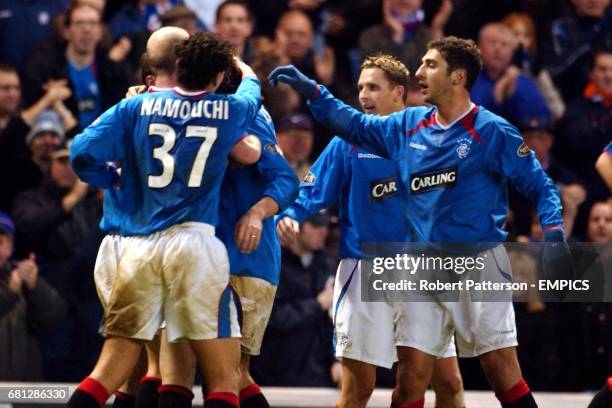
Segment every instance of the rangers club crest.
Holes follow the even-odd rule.
[[[467,138],[462,138],[458,140],[458,146],[456,149],[457,154],[460,159],[463,159],[467,157],[470,151],[472,140]]]

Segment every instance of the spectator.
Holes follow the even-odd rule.
[[[610,376],[612,372],[612,317],[612,302],[597,302],[581,304],[583,311],[583,334],[585,338],[586,362],[585,378],[587,387],[593,389],[599,387],[602,380]],[[603,292],[607,285],[608,294],[612,286],[609,281],[609,275],[605,275],[609,270],[612,259],[610,259],[610,251],[606,251],[606,247],[612,242],[612,203],[608,201],[598,201],[592,206],[589,214],[586,241],[598,244],[599,260],[589,268],[591,275],[582,278],[591,278],[591,285],[599,284]],[[598,273],[598,276],[593,277],[595,269]]]
[[[51,160],[51,155],[54,149],[66,138],[60,122],[56,114],[52,111],[45,111],[40,114],[32,128],[26,137],[26,142],[30,149],[32,161],[44,172],[48,171]]]
[[[612,204],[608,201],[599,201],[592,206],[590,211],[587,232],[587,240],[590,242],[603,244],[612,242]]]
[[[162,27],[160,16],[165,12],[177,5],[181,4],[182,0],[134,0],[124,2],[113,14],[110,22],[110,26],[115,37],[138,32],[152,32]]]
[[[548,120],[550,113],[535,83],[511,64],[515,46],[515,42],[511,30],[501,23],[491,23],[484,26],[480,31],[479,44],[483,65],[483,70],[478,77],[472,89],[471,94],[473,102],[478,104],[503,117],[512,123],[517,124],[533,116],[543,117]]]
[[[312,164],[309,159],[313,146],[314,135],[312,122],[306,114],[300,113],[292,113],[285,116],[279,123],[277,136],[279,145],[285,157],[296,173],[299,180],[303,180],[310,168]]]
[[[18,114],[18,110],[21,103],[21,83],[16,69],[12,66],[0,63],[0,145],[3,151],[11,150],[14,155],[15,146],[8,146],[23,140],[30,127],[42,111],[48,108],[53,108],[66,122],[66,128],[71,129],[76,123],[70,113],[62,102],[70,96],[70,91],[66,86],[66,81],[49,81],[42,87],[46,91],[40,100],[27,109]]]
[[[218,7],[224,0],[184,0],[184,4],[192,10],[197,14],[197,18],[201,21],[203,31],[211,31],[214,26],[216,18],[216,14]]]
[[[287,114],[295,111],[300,107],[301,101],[301,97],[290,87],[284,84],[280,84],[276,87],[272,87],[268,82],[267,78],[271,71],[280,64],[280,59],[277,53],[273,42],[264,37],[254,39],[253,43],[256,50],[255,57],[251,65],[260,80],[262,88],[262,97],[266,102],[266,106],[273,119],[273,123],[277,123]]]
[[[528,14],[524,13],[511,13],[505,17],[502,21],[511,31],[515,38],[517,45],[513,60],[514,65],[518,67],[521,71],[535,82],[554,118],[559,119],[563,114],[565,110],[565,105],[547,70],[542,67],[540,58],[538,56],[538,47],[534,22]]]
[[[452,2],[445,0],[437,15],[433,19],[431,28],[424,26],[425,15],[422,9],[422,0],[383,0],[383,22],[367,29],[361,35],[359,39],[359,47],[362,54],[367,55],[378,53],[389,54],[395,56],[408,67],[409,71],[414,74],[420,65],[422,56],[426,53],[426,46],[429,41],[443,36],[443,29],[452,11]]]
[[[290,10],[299,11],[305,13],[314,24],[318,25],[319,21],[319,17],[323,9],[327,4],[336,2],[339,0],[248,0],[254,15],[254,19],[258,24],[254,27],[256,35],[271,37],[275,36],[275,26],[283,14]]]
[[[538,273],[536,260],[531,252],[528,244],[508,245],[508,254],[512,267],[513,282],[523,282],[528,284],[528,291],[519,295],[524,295],[523,299],[517,300],[517,292],[513,293],[515,301],[514,306],[517,326],[518,340],[521,347],[517,350],[522,371],[525,378],[529,378],[529,387],[538,390],[552,390],[560,379],[561,364],[557,344],[556,326],[559,319],[553,308],[543,302],[536,288],[538,284]],[[539,230],[536,234],[543,238],[537,215],[534,211],[533,216],[534,221],[533,228]],[[518,237],[523,241],[528,241],[527,237]]]
[[[336,58],[333,49],[325,45],[321,36],[315,44],[313,26],[310,19],[298,6],[287,11],[281,16],[276,29],[275,48],[280,64],[292,64],[318,81],[333,90],[335,86]],[[317,137],[314,143],[314,152],[318,153],[326,146],[332,135],[326,127],[316,122],[314,128]],[[298,110],[304,112],[308,110],[303,99],[298,96],[299,106]],[[283,95],[276,95],[293,97],[294,93],[290,93]]]
[[[254,58],[254,48],[249,39],[253,29],[252,15],[245,0],[225,0],[219,6],[216,11],[215,30],[221,38],[229,42],[233,47],[236,53],[245,63],[250,64]]]
[[[125,60],[132,49],[132,41],[126,36],[121,36],[116,42],[108,25],[101,23],[101,39],[99,45],[103,48],[109,50],[108,55],[111,60],[117,62]],[[66,13],[55,16],[53,24],[56,32],[55,39],[56,44],[61,45],[64,40],[64,28],[66,21]],[[73,8],[78,5],[88,5],[98,10],[103,16],[106,9],[106,0],[71,0],[70,4]],[[45,42],[42,47],[48,46]]]
[[[164,26],[174,26],[182,28],[190,34],[192,34],[198,30],[197,15],[190,9],[183,5],[179,4],[163,13],[160,17],[161,25]]]
[[[120,100],[129,85],[128,76],[124,66],[111,61],[106,51],[98,47],[101,36],[100,20],[102,15],[98,9],[88,4],[80,4],[72,7],[66,12],[65,31],[66,44],[60,46],[54,45],[40,50],[33,55],[26,70],[27,83],[26,92],[26,101],[31,102],[39,98],[43,89],[43,85],[50,79],[68,79],[72,95],[66,102],[66,105],[78,120],[80,128],[84,128],[105,110]]]
[[[575,10],[575,15],[556,20],[553,24],[551,42],[544,53],[545,63],[554,81],[560,89],[565,100],[571,100],[579,97],[589,79],[589,62],[592,58],[595,50],[602,48],[612,48],[612,12],[609,8],[610,0],[571,0]]]
[[[333,294],[333,274],[335,269],[323,248],[328,234],[329,217],[325,214],[317,214],[303,224],[298,238],[291,248],[283,248],[281,262],[281,276],[269,324],[263,342],[261,356],[253,360],[253,374],[258,384],[265,385],[288,386],[333,386],[330,370],[333,362],[332,337],[332,325],[329,312],[332,306]]]
[[[21,99],[20,83],[16,71],[12,67],[0,65],[0,184],[3,188],[3,193],[0,200],[0,210],[9,211],[16,194],[26,189],[37,187],[41,181],[50,159],[49,153],[53,146],[59,144],[59,140],[64,137],[64,130],[72,131],[76,126],[76,120],[62,102],[71,95],[66,82],[62,80],[48,82],[45,86],[46,92],[36,103],[21,112],[16,111]],[[42,112],[52,107],[54,111]],[[58,114],[63,120],[63,126],[60,121]]]
[[[0,213],[0,381],[43,381],[44,377],[41,354],[36,335],[42,331],[50,329],[65,316],[67,308],[65,301],[46,282],[43,278],[39,276],[34,254],[30,254],[28,258],[18,262],[10,261],[13,250],[15,229],[12,220],[4,213]]]
[[[276,34],[277,47],[281,57],[281,63],[290,63],[294,65],[305,74],[316,79],[320,83],[329,87],[334,82],[335,66],[335,56],[333,50],[329,47],[321,47],[315,51],[313,41],[314,36],[312,23],[306,14],[299,10],[289,10],[282,15],[277,25]]]
[[[0,64],[0,130],[4,131],[8,124],[15,116],[19,107],[21,99],[21,87],[19,77],[16,69],[10,65]]]
[[[51,159],[48,171],[40,187],[36,189],[26,191],[17,195],[13,208],[13,212],[21,241],[28,250],[37,252],[40,261],[47,263],[59,263],[71,257],[78,248],[84,237],[95,229],[101,213],[101,204],[96,191],[79,180],[70,165],[68,148],[62,144],[54,148],[50,155]]]
[[[68,6],[69,0],[50,1],[45,0],[15,1],[11,0],[0,0],[0,10],[2,22],[0,26],[0,62],[6,63],[16,67],[20,70],[23,69],[32,52],[44,41],[53,37],[52,21],[55,16],[65,11]]]
[[[610,191],[603,180],[596,171],[594,164],[602,151],[609,141],[612,133],[612,50],[603,50],[595,53],[590,72],[590,81],[585,88],[583,96],[569,103],[565,115],[558,124],[557,139],[555,146],[555,155],[583,181],[587,191],[587,199],[580,209],[576,220],[575,233],[580,236],[584,235],[590,208],[595,201],[605,200],[610,196]]]
[[[553,131],[546,119],[534,117],[519,125],[526,145],[534,151],[542,167],[559,188],[563,205],[563,211],[564,230],[567,237],[571,236],[576,215],[579,207],[586,200],[586,191],[580,179],[550,152],[555,139]],[[531,217],[531,207],[526,199],[510,186],[510,196],[511,208],[514,214],[514,221],[521,234],[527,234]]]
[[[52,286],[73,306],[83,297],[76,289],[88,286],[81,283],[84,277],[76,276],[73,266],[78,262],[74,259],[80,255],[86,242],[99,235],[97,225],[101,212],[101,201],[97,195],[97,191],[78,180],[69,162],[69,151],[64,144],[53,150],[49,170],[39,188],[23,192],[16,197],[13,212],[18,229],[18,239],[26,249],[37,252],[42,267],[41,272]],[[79,362],[73,358],[75,337],[87,326],[78,327],[74,321],[85,312],[72,306],[69,316],[54,331],[47,334],[44,346],[44,355],[49,371],[50,381],[74,381],[75,368]],[[87,281],[91,283],[93,276],[89,273]],[[92,252],[91,257],[96,257]]]

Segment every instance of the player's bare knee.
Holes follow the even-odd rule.
[[[402,385],[407,384],[405,383],[412,384],[425,384],[429,383],[430,379],[430,371],[423,367],[417,367],[407,372],[405,370],[402,374],[403,382],[402,380]]]
[[[347,384],[343,383],[343,393],[347,401],[347,406],[365,406],[371,395],[375,387],[375,381],[370,381],[369,379],[361,378],[353,376],[352,380]]]
[[[480,356],[480,361],[482,368],[486,371],[491,372],[497,370],[506,370],[512,365],[512,361],[507,354],[500,350],[497,350],[492,352],[486,353]]]
[[[342,359],[342,393],[344,394],[355,403],[367,402],[375,387],[376,378],[375,367],[368,364],[346,358]]]
[[[429,361],[419,356],[413,356],[413,358],[406,356],[398,356],[399,358],[397,370],[398,372],[398,381],[401,379],[402,384],[397,384],[399,385],[414,384],[415,382],[419,384],[425,383],[428,384],[431,378],[433,366],[433,361],[431,368],[429,362]]]
[[[367,402],[369,399],[375,387],[369,388],[361,388],[353,389],[351,393],[347,397],[348,400],[354,403],[346,406],[361,406],[365,407]]]
[[[463,391],[463,384],[461,376],[459,372],[455,373],[446,374],[432,382],[432,386],[437,396],[450,396],[452,397],[459,393]]]
[[[241,374],[240,365],[230,366],[220,367],[215,371],[215,375],[206,380],[206,388],[209,393],[214,392],[238,392],[240,387],[239,386],[241,378]]]
[[[480,355],[480,363],[482,368],[494,389],[500,388],[503,391],[504,386],[509,384],[510,386],[521,377],[520,368],[513,349],[502,349]]]

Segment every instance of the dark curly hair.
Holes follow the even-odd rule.
[[[186,40],[176,46],[177,68],[177,79],[180,85],[189,90],[198,90],[206,88],[214,79],[220,73],[226,71],[233,62],[233,54],[231,46],[228,42],[221,39],[217,34],[206,32],[196,32]]]
[[[226,94],[232,94],[236,92],[242,80],[242,73],[239,67],[234,63],[232,63],[225,72],[224,79],[219,87],[216,92]]]
[[[454,36],[451,36],[429,42],[427,48],[429,50],[434,49],[438,50],[447,63],[449,75],[457,69],[462,69],[466,71],[466,77],[465,88],[470,91],[478,76],[482,68],[482,62],[479,49],[473,40],[459,38]]]

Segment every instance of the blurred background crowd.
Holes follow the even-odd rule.
[[[520,129],[525,140],[561,191],[567,235],[576,241],[604,243],[612,242],[612,206],[608,189],[593,166],[612,135],[612,8],[607,0],[231,0],[0,0],[0,309],[0,380],[78,381],[90,371],[102,343],[97,331],[102,316],[91,273],[102,234],[97,225],[102,209],[100,192],[78,180],[70,166],[67,142],[123,96],[130,85],[142,83],[138,62],[150,33],[164,25],[218,32],[261,77],[264,104],[273,117],[281,150],[301,179],[333,135],[312,120],[304,101],[288,87],[271,88],[265,79],[273,67],[290,63],[332,90],[335,95],[358,108],[356,82],[363,56],[380,51],[397,56],[414,74],[429,40],[450,34],[473,39],[480,45],[484,68],[472,91],[472,101],[506,118]],[[261,356],[253,362],[255,378],[260,385],[305,386],[334,386],[340,374],[332,353],[332,289],[329,278],[337,266],[338,229],[333,212],[316,216],[303,224],[298,242],[292,248],[283,248],[281,280]],[[612,374],[612,310],[609,303],[550,304],[530,302],[516,304],[520,357],[524,375],[533,389],[575,391],[599,388],[605,376]],[[529,201],[510,188],[511,211],[507,227],[512,241],[537,242],[543,237]],[[475,361],[461,360],[466,389],[488,387]],[[408,97],[410,106],[425,104],[414,79]],[[393,372],[380,372],[379,385],[392,385]]]

